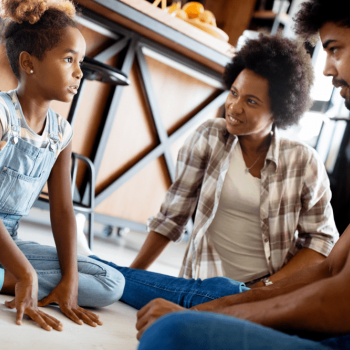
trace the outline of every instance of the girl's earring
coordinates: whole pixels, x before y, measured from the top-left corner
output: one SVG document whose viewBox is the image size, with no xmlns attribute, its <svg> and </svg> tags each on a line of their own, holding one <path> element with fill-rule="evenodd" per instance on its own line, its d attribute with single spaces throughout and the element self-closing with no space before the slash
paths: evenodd
<svg viewBox="0 0 350 350">
<path fill-rule="evenodd" d="M 30 73 L 33 74 L 35 72 L 32 70 L 30 70 Z"/>
</svg>

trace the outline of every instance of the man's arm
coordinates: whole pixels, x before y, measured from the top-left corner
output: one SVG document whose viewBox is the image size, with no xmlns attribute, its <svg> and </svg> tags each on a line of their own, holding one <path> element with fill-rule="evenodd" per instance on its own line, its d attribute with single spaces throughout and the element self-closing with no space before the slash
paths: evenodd
<svg viewBox="0 0 350 350">
<path fill-rule="evenodd" d="M 304 248 L 296 254 L 283 268 L 268 278 L 274 283 L 284 278 L 289 276 L 302 269 L 309 266 L 320 263 L 326 259 L 326 257 L 319 253 L 311 249 L 307 248 Z M 252 286 L 251 288 L 262 287 L 264 286 L 264 283 L 261 281 Z"/>
<path fill-rule="evenodd" d="M 329 256 L 321 263 L 307 267 L 267 287 L 255 288 L 243 293 L 224 297 L 216 300 L 193 307 L 192 309 L 206 311 L 215 310 L 233 305 L 269 299 L 295 291 L 306 286 L 317 282 L 321 280 L 330 278 L 340 273 L 345 265 L 350 251 L 350 224 L 334 247 Z"/>
<path fill-rule="evenodd" d="M 286 294 L 301 288 L 311 283 L 327 278 L 331 276 L 326 260 L 322 263 L 307 267 L 296 273 L 278 281 L 272 285 L 255 288 L 253 288 L 243 293 L 227 296 L 202 304 L 192 307 L 192 309 L 200 311 L 213 311 L 234 305 L 269 299 L 277 296 Z"/>
<path fill-rule="evenodd" d="M 317 281 L 293 292 L 270 299 L 262 301 L 227 307 L 215 312 L 233 316 L 244 319 L 288 333 L 314 337 L 317 334 L 323 337 L 328 337 L 348 333 L 350 332 L 350 305 L 349 301 L 350 287 L 350 260 L 348 256 L 346 264 L 340 273 L 334 276 Z"/>
</svg>

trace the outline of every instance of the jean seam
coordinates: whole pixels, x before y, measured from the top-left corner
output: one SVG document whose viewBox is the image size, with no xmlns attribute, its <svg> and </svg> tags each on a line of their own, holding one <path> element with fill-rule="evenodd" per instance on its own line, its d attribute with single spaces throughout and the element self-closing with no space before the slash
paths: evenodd
<svg viewBox="0 0 350 350">
<path fill-rule="evenodd" d="M 188 294 L 196 295 L 202 297 L 206 297 L 214 300 L 222 296 L 214 296 L 206 294 L 201 294 L 197 292 L 194 292 L 190 290 L 170 290 L 166 288 L 162 285 L 153 285 L 146 282 L 135 279 L 129 278 L 124 276 L 127 282 L 129 280 L 133 282 L 139 283 L 145 285 L 149 287 L 160 289 L 167 292 L 178 293 L 180 292 Z"/>
<path fill-rule="evenodd" d="M 78 263 L 85 263 L 90 264 L 94 266 L 99 268 L 101 271 L 102 272 L 97 274 L 85 273 L 81 271 L 78 271 L 79 274 L 89 275 L 97 277 L 106 277 L 107 275 L 107 270 L 102 267 L 98 264 L 96 264 L 93 262 L 88 261 L 84 260 L 78 260 Z M 58 256 L 57 258 L 53 258 L 51 255 L 50 258 L 43 256 L 42 256 L 34 255 L 36 256 L 26 255 L 26 258 L 29 260 L 36 261 L 59 262 Z M 59 271 L 61 274 L 61 270 L 60 268 L 57 270 L 38 270 L 41 271 Z"/>
</svg>

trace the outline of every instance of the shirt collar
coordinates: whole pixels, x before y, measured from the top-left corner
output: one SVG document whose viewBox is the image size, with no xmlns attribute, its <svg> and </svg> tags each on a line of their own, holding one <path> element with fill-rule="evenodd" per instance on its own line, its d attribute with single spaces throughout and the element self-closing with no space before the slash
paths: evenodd
<svg viewBox="0 0 350 350">
<path fill-rule="evenodd" d="M 274 126 L 273 127 L 272 132 L 273 132 L 270 146 L 267 154 L 266 159 L 272 161 L 275 165 L 275 171 L 277 170 L 278 166 L 278 160 L 280 144 L 280 138 L 278 129 Z"/>
<path fill-rule="evenodd" d="M 278 129 L 274 126 L 273 125 L 272 132 L 273 132 L 270 146 L 267 154 L 266 159 L 272 161 L 275 165 L 275 171 L 277 170 L 278 166 L 278 159 L 280 144 L 280 138 Z M 224 128 L 222 132 L 223 135 L 227 140 L 231 138 L 232 140 L 232 145 L 234 146 L 237 144 L 233 141 L 237 138 L 238 139 L 236 135 L 232 135 L 228 132 L 226 128 Z"/>
</svg>

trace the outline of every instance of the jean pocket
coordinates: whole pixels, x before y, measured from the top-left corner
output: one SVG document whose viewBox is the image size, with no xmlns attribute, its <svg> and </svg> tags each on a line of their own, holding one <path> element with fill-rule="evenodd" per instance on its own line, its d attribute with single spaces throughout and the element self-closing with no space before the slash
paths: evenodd
<svg viewBox="0 0 350 350">
<path fill-rule="evenodd" d="M 34 201 L 35 201 L 37 192 L 40 191 L 41 176 L 35 177 L 27 176 L 5 166 L 0 173 L 0 209 L 10 214 L 19 214 L 23 215 L 26 210 L 33 205 Z"/>
</svg>

